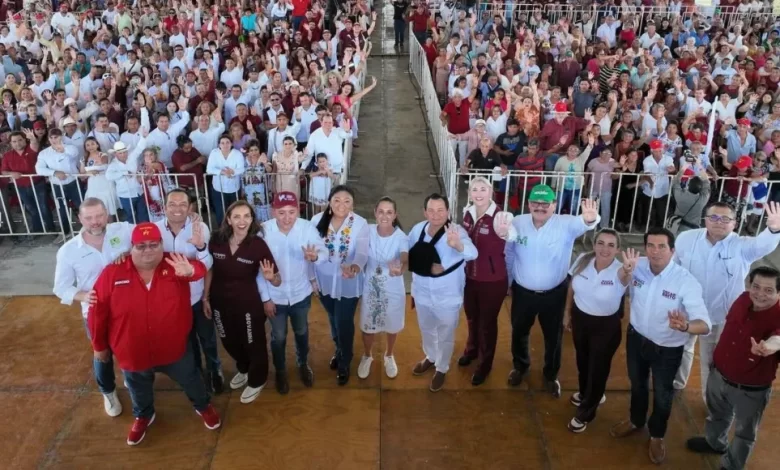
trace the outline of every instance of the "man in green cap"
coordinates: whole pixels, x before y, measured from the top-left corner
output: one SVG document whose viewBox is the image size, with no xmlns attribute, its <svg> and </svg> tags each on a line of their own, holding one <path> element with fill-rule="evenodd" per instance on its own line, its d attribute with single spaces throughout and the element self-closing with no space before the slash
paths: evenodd
<svg viewBox="0 0 780 470">
<path fill-rule="evenodd" d="M 567 277 L 574 241 L 588 230 L 594 229 L 600 220 L 597 203 L 589 199 L 582 199 L 580 216 L 555 214 L 556 204 L 556 194 L 547 184 L 537 184 L 530 191 L 528 203 L 530 213 L 513 218 L 508 212 L 497 215 L 495 230 L 499 237 L 507 240 L 506 259 L 512 295 L 511 313 L 513 369 L 508 378 L 509 386 L 516 386 L 520 384 L 530 368 L 529 341 L 530 330 L 537 316 L 543 332 L 545 348 L 543 375 L 546 388 L 554 397 L 559 398 L 561 394 L 561 387 L 557 377 L 561 366 L 562 323 L 567 289 Z"/>
</svg>

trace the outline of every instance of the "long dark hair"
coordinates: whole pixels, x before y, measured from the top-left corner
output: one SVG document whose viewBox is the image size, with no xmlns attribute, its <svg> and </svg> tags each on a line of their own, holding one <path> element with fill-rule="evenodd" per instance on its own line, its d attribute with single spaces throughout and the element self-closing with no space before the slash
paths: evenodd
<svg viewBox="0 0 780 470">
<path fill-rule="evenodd" d="M 329 204 L 328 205 L 316 227 L 316 228 L 322 238 L 326 237 L 333 216 L 333 212 L 330 206 L 330 202 L 336 193 L 345 192 L 349 194 L 354 200 L 355 194 L 353 189 L 345 185 L 338 185 L 332 189 L 328 197 Z"/>
<path fill-rule="evenodd" d="M 232 203 L 227 209 L 221 225 L 214 235 L 215 242 L 224 243 L 229 243 L 229 239 L 233 234 L 233 228 L 229 225 L 228 220 L 231 216 L 234 210 L 240 207 L 244 207 L 248 209 L 252 217 L 252 221 L 248 229 L 246 240 L 248 240 L 259 235 L 262 236 L 264 232 L 255 215 L 254 207 L 244 200 L 239 200 Z"/>
<path fill-rule="evenodd" d="M 394 227 L 403 230 L 402 226 L 398 219 L 397 212 L 397 206 L 396 202 L 392 198 L 385 196 L 380 199 L 375 206 L 375 213 L 380 203 L 385 202 L 390 203 L 393 207 L 394 212 L 396 212 L 396 217 L 391 225 Z"/>
</svg>

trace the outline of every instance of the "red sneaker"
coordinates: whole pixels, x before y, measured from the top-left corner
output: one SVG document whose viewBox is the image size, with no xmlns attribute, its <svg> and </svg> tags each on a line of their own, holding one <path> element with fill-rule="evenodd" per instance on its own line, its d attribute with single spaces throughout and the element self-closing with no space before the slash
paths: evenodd
<svg viewBox="0 0 780 470">
<path fill-rule="evenodd" d="M 148 428 L 154 421 L 156 414 L 154 414 L 149 418 L 145 418 L 137 417 L 134 422 L 128 435 L 127 442 L 128 445 L 133 446 L 138 445 L 144 439 L 146 432 Z"/>
<path fill-rule="evenodd" d="M 195 411 L 203 418 L 204 424 L 209 430 L 213 430 L 218 428 L 221 426 L 221 422 L 220 417 L 213 405 L 209 404 L 207 408 L 203 411 Z"/>
</svg>

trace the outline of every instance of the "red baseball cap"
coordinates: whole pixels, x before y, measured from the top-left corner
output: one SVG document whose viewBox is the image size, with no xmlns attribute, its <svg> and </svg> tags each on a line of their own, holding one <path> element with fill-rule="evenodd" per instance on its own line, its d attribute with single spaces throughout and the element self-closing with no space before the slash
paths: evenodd
<svg viewBox="0 0 780 470">
<path fill-rule="evenodd" d="M 561 114 L 569 114 L 568 107 L 566 103 L 561 101 L 554 105 L 554 113 Z"/>
<path fill-rule="evenodd" d="M 752 166 L 753 162 L 752 158 L 749 156 L 741 156 L 735 163 L 734 165 L 737 169 L 742 170 L 748 169 Z"/>
<path fill-rule="evenodd" d="M 44 121 L 37 120 L 33 125 L 33 129 L 37 130 L 40 129 L 45 129 L 46 126 Z"/>
<path fill-rule="evenodd" d="M 162 237 L 160 230 L 156 224 L 149 222 L 145 222 L 135 226 L 131 236 L 131 244 L 134 245 L 149 241 L 161 241 Z"/>
<path fill-rule="evenodd" d="M 663 143 L 661 140 L 655 139 L 650 142 L 649 147 L 650 145 L 651 150 L 658 150 L 663 149 Z"/>
<path fill-rule="evenodd" d="M 272 203 L 272 208 L 279 209 L 288 206 L 298 207 L 298 200 L 296 196 L 293 192 L 287 191 L 282 191 L 275 194 Z"/>
<path fill-rule="evenodd" d="M 742 118 L 736 121 L 738 125 L 751 126 L 751 122 L 749 119 L 745 118 Z"/>
</svg>

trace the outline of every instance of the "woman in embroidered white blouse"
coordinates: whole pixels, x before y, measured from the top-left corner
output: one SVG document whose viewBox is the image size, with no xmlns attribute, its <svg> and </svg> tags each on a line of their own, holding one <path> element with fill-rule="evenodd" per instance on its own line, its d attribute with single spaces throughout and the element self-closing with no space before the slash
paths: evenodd
<svg viewBox="0 0 780 470">
<path fill-rule="evenodd" d="M 368 259 L 369 245 L 369 228 L 366 220 L 353 212 L 354 198 L 354 191 L 346 186 L 340 185 L 332 189 L 328 199 L 328 205 L 325 211 L 314 216 L 311 221 L 316 227 L 324 241 L 329 253 L 328 261 L 310 268 L 313 290 L 319 293 L 321 303 L 328 313 L 332 335 L 336 350 L 330 362 L 330 368 L 337 371 L 337 383 L 343 386 L 349 381 L 350 365 L 353 356 L 354 328 L 354 315 L 363 290 L 364 280 L 363 269 Z"/>
</svg>

